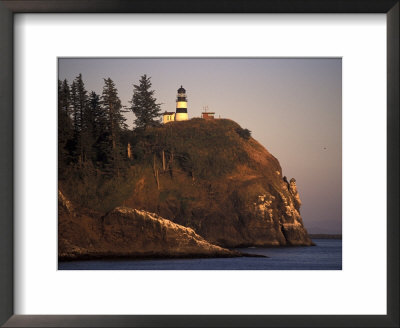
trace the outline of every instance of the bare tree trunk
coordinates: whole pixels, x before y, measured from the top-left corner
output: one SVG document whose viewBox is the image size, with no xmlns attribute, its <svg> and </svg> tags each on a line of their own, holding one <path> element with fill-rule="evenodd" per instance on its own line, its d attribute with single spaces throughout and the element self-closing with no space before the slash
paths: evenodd
<svg viewBox="0 0 400 328">
<path fill-rule="evenodd" d="M 167 170 L 170 172 L 171 178 L 172 176 L 172 166 L 174 159 L 174 154 L 172 151 L 171 154 L 168 160 L 167 166 L 166 169 Z"/>
<path fill-rule="evenodd" d="M 156 167 L 156 158 L 154 153 L 153 158 L 153 171 L 154 175 L 157 185 L 158 190 L 160 189 L 159 180 L 159 171 Z"/>
<path fill-rule="evenodd" d="M 162 154 L 162 159 L 163 167 L 163 171 L 164 173 L 166 169 L 165 160 L 165 153 L 163 149 Z"/>
<path fill-rule="evenodd" d="M 155 154 L 153 154 L 153 173 L 156 178 L 156 167 Z"/>
<path fill-rule="evenodd" d="M 129 142 L 127 145 L 127 155 L 128 159 L 131 159 L 132 157 L 131 146 Z"/>
</svg>

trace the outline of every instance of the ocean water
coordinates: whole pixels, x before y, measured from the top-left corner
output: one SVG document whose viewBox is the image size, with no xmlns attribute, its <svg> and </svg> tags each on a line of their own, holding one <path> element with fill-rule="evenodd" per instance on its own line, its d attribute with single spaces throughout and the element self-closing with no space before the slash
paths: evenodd
<svg viewBox="0 0 400 328">
<path fill-rule="evenodd" d="M 81 261 L 59 262 L 59 270 L 342 270 L 342 241 L 334 239 L 313 239 L 316 246 L 308 247 L 290 247 L 268 248 L 241 248 L 237 250 L 247 253 L 265 255 L 269 258 L 255 257 L 191 259 L 125 260 L 99 260 Z"/>
</svg>

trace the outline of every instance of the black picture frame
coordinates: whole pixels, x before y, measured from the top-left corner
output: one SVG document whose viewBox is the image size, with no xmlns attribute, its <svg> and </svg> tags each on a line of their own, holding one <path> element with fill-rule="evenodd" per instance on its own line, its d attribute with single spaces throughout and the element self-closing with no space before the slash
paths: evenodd
<svg viewBox="0 0 400 328">
<path fill-rule="evenodd" d="M 0 0 L 0 174 L 0 323 L 6 327 L 164 327 L 168 326 L 181 327 L 366 327 L 399 327 L 399 152 L 399 10 L 399 0 L 214 0 L 191 1 L 177 0 L 94 0 L 90 1 L 64 0 L 40 0 L 36 1 Z M 387 243 L 387 315 L 288 315 L 260 315 L 242 316 L 217 315 L 209 316 L 198 315 L 192 316 L 182 315 L 120 315 L 116 316 L 64 315 L 14 315 L 13 280 L 13 165 L 13 18 L 15 13 L 386 13 L 387 19 Z"/>
</svg>

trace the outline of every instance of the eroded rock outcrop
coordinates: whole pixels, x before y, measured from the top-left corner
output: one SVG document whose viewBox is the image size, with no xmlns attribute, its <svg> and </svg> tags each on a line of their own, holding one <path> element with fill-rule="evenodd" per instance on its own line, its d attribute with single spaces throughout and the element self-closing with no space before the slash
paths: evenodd
<svg viewBox="0 0 400 328">
<path fill-rule="evenodd" d="M 103 217 L 92 211 L 73 209 L 72 203 L 59 191 L 59 260 L 113 257 L 148 258 L 169 257 L 227 257 L 240 256 L 241 254 L 209 243 L 191 229 L 174 223 L 155 214 L 126 207 L 118 207 Z"/>
</svg>

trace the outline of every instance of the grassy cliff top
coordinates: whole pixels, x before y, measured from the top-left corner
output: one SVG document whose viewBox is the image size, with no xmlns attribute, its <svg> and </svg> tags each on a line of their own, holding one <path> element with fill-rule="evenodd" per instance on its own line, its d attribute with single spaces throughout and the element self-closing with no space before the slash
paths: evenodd
<svg viewBox="0 0 400 328">
<path fill-rule="evenodd" d="M 154 162 L 154 155 L 162 161 L 162 151 L 167 160 L 179 165 L 181 169 L 196 177 L 205 178 L 220 177 L 233 172 L 241 165 L 255 170 L 262 169 L 266 166 L 276 171 L 281 171 L 278 161 L 262 146 L 250 136 L 250 131 L 242 128 L 238 123 L 228 119 L 222 119 L 206 120 L 197 118 L 186 121 L 168 123 L 159 127 L 149 128 L 132 139 L 135 158 L 140 161 Z"/>
</svg>

